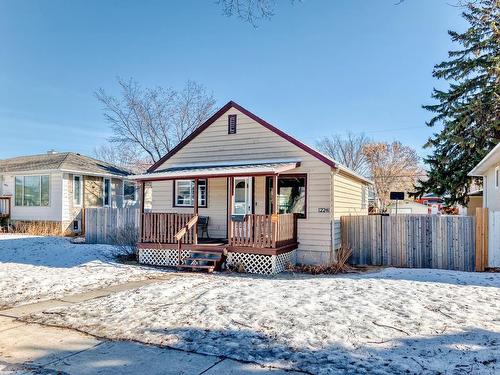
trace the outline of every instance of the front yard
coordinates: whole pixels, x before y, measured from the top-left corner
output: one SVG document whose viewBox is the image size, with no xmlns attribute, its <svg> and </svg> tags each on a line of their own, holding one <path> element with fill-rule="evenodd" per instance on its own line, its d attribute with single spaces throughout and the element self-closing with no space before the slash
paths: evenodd
<svg viewBox="0 0 500 375">
<path fill-rule="evenodd" d="M 358 373 L 390 374 L 399 373 L 422 374 L 494 374 L 500 372 L 500 274 L 390 268 L 378 272 L 333 276 L 317 276 L 282 274 L 274 278 L 232 274 L 184 274 L 149 286 L 27 316 L 25 320 L 74 328 L 97 336 L 121 340 L 132 340 L 284 368 L 300 370 L 315 374 Z M 37 238 L 29 241 L 1 236 L 0 245 L 0 304 L 7 305 L 57 296 L 62 293 L 148 276 L 158 272 L 141 267 L 120 265 L 108 259 L 109 247 L 92 245 L 71 245 L 64 239 Z"/>
<path fill-rule="evenodd" d="M 76 293 L 120 283 L 156 276 L 161 272 L 149 268 L 126 265 L 115 262 L 112 255 L 115 249 L 108 245 L 95 245 L 73 244 L 66 238 L 0 234 L 0 309 L 22 304 L 31 303 L 53 298 L 58 298 L 68 294 Z"/>
</svg>

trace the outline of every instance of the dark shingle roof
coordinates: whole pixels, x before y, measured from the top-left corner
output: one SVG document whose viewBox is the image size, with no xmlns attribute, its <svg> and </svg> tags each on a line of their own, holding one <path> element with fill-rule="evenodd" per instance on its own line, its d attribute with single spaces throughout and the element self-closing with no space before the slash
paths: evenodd
<svg viewBox="0 0 500 375">
<path fill-rule="evenodd" d="M 24 156 L 0 160 L 0 172 L 16 172 L 25 171 L 48 170 L 60 170 L 73 171 L 81 173 L 90 173 L 125 176 L 131 174 L 129 170 L 83 155 L 77 153 L 66 152 L 62 153 L 51 153 L 36 155 Z"/>
</svg>

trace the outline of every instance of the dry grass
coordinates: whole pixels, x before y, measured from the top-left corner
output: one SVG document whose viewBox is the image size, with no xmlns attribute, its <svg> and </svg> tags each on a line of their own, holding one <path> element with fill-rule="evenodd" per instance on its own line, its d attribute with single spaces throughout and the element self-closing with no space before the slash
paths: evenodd
<svg viewBox="0 0 500 375">
<path fill-rule="evenodd" d="M 67 233 L 62 229 L 61 223 L 57 222 L 49 221 L 16 221 L 13 227 L 14 233 L 20 233 L 32 235 L 43 236 L 63 236 Z"/>
<path fill-rule="evenodd" d="M 350 266 L 347 262 L 352 253 L 351 249 L 342 247 L 338 250 L 337 255 L 337 262 L 333 264 L 325 265 L 288 265 L 290 266 L 286 269 L 291 272 L 302 273 L 307 273 L 315 275 L 322 274 L 332 274 L 352 272 L 354 271 L 354 268 Z"/>
</svg>

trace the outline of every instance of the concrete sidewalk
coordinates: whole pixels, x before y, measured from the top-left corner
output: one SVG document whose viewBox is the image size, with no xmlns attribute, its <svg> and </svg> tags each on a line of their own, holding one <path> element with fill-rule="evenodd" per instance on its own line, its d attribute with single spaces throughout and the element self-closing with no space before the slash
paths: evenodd
<svg viewBox="0 0 500 375">
<path fill-rule="evenodd" d="M 64 329 L 20 322 L 12 318 L 0 317 L 0 374 L 7 374 L 129 374 L 204 374 L 208 375 L 223 374 L 255 374 L 268 373 L 274 375 L 295 374 L 290 372 L 266 368 L 257 365 L 244 363 L 214 356 L 209 356 L 129 342 L 114 342 L 100 339 L 68 329 Z"/>
<path fill-rule="evenodd" d="M 296 374 L 300 373 L 267 368 L 214 356 L 203 355 L 125 341 L 113 341 L 97 338 L 74 330 L 28 323 L 17 319 L 35 312 L 43 311 L 60 306 L 68 305 L 106 296 L 120 291 L 133 289 L 156 282 L 163 281 L 155 279 L 132 282 L 38 303 L 16 307 L 6 310 L 0 311 L 0 374 L 83 374 L 87 375 L 100 374 L 204 374 L 208 375 L 223 374 L 254 374 L 268 373 L 273 375 Z"/>
</svg>

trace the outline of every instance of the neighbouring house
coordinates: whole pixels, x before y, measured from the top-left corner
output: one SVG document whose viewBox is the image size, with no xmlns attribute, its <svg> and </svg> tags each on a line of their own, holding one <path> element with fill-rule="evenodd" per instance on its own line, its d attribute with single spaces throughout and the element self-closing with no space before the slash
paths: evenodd
<svg viewBox="0 0 500 375">
<path fill-rule="evenodd" d="M 459 211 L 461 215 L 474 216 L 476 215 L 476 208 L 480 208 L 483 207 L 483 192 L 482 187 L 481 189 L 472 191 L 468 194 L 469 200 L 469 201 L 466 206 L 459 206 Z"/>
<path fill-rule="evenodd" d="M 126 178 L 130 173 L 128 170 L 76 153 L 67 152 L 61 153 L 50 151 L 46 154 L 23 156 L 0 160 L 0 212 L 4 217 L 8 216 L 13 223 L 20 222 L 37 222 L 52 223 L 63 231 L 82 232 L 82 209 L 92 207 L 110 207 L 139 206 L 137 198 L 136 183 Z"/>
<path fill-rule="evenodd" d="M 483 190 L 482 195 L 483 207 L 488 209 L 489 214 L 488 221 L 488 263 L 489 267 L 500 267 L 500 142 L 469 172 L 469 176 L 478 177 L 482 177 L 483 181 Z"/>
<path fill-rule="evenodd" d="M 139 250 L 139 262 L 160 265 L 178 265 L 189 268 L 202 267 L 212 269 L 223 254 L 227 255 L 226 265 L 250 272 L 270 274 L 282 271 L 287 262 L 325 264 L 332 261 L 341 243 L 340 216 L 345 215 L 368 215 L 368 187 L 372 182 L 348 169 L 263 120 L 231 100 L 176 147 L 150 168 L 147 173 L 132 177 L 142 183 L 150 203 L 143 209 Z"/>
<path fill-rule="evenodd" d="M 410 200 L 403 200 L 398 202 L 392 201 L 387 207 L 387 212 L 391 214 L 430 214 L 430 207 L 426 205 Z"/>
</svg>

